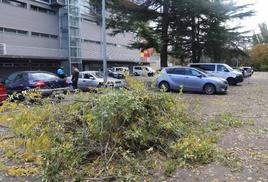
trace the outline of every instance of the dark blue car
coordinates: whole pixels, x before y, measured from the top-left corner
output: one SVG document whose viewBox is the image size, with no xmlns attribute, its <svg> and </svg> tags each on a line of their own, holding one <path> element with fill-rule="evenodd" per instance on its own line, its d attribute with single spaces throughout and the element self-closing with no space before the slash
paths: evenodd
<svg viewBox="0 0 268 182">
<path fill-rule="evenodd" d="M 68 91 L 69 89 L 66 79 L 59 78 L 58 76 L 52 73 L 43 71 L 22 71 L 20 72 L 16 72 L 10 75 L 5 81 L 5 85 L 7 90 L 9 94 L 15 92 L 19 92 L 32 89 L 38 89 L 39 92 L 43 95 L 49 95 L 53 93 L 62 93 Z"/>
</svg>

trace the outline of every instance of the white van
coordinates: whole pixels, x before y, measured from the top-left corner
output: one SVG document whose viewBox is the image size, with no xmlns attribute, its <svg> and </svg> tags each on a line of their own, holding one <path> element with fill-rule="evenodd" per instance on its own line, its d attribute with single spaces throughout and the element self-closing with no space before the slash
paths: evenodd
<svg viewBox="0 0 268 182">
<path fill-rule="evenodd" d="M 151 68 L 152 67 L 146 66 L 134 66 L 133 69 L 133 74 L 136 76 L 154 76 L 155 72 L 156 71 Z"/>
<path fill-rule="evenodd" d="M 231 85 L 235 85 L 238 83 L 243 82 L 243 74 L 240 72 L 235 70 L 228 65 L 227 64 L 217 63 L 192 63 L 187 66 L 199 69 L 209 73 L 210 74 L 217 77 L 221 77 L 227 80 L 230 86 Z"/>
</svg>

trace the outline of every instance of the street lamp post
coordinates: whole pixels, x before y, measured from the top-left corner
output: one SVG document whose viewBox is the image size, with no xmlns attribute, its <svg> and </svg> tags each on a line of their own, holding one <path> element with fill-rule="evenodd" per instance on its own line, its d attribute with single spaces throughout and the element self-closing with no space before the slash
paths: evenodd
<svg viewBox="0 0 268 182">
<path fill-rule="evenodd" d="M 102 42 L 102 50 L 103 67 L 104 84 L 106 84 L 107 80 L 107 56 L 106 51 L 107 53 L 106 40 L 106 15 L 105 0 L 102 0 L 102 25 L 101 30 L 102 34 L 101 38 Z"/>
</svg>

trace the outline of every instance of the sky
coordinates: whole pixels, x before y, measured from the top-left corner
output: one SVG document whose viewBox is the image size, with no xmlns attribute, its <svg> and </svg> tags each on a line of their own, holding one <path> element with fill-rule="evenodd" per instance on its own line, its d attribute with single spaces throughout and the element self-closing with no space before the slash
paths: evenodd
<svg viewBox="0 0 268 182">
<path fill-rule="evenodd" d="M 234 0 L 239 4 L 254 4 L 252 7 L 252 9 L 256 11 L 256 13 L 254 17 L 250 17 L 245 19 L 241 21 L 240 25 L 243 26 L 245 26 L 245 30 L 249 30 L 252 31 L 253 34 L 254 30 L 257 34 L 259 31 L 258 24 L 265 22 L 266 22 L 268 26 L 268 0 Z"/>
</svg>

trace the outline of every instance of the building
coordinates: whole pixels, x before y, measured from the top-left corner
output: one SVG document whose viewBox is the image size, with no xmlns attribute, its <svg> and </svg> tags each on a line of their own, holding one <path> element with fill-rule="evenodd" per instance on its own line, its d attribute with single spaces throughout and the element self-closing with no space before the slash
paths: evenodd
<svg viewBox="0 0 268 182">
<path fill-rule="evenodd" d="M 0 0 L 0 79 L 15 71 L 22 70 L 45 70 L 53 72 L 61 65 L 65 66 L 65 70 L 69 71 L 72 64 L 77 65 L 84 70 L 98 70 L 102 67 L 101 46 L 101 28 L 92 15 L 92 9 L 89 4 L 88 0 Z M 121 34 L 114 36 L 110 36 L 108 30 L 107 37 L 107 51 L 108 67 L 117 66 L 130 66 L 142 63 L 139 50 L 129 49 L 127 45 L 135 39 L 133 35 L 129 33 Z"/>
</svg>

